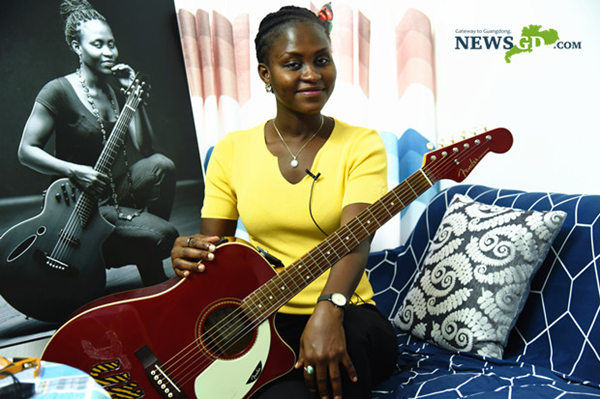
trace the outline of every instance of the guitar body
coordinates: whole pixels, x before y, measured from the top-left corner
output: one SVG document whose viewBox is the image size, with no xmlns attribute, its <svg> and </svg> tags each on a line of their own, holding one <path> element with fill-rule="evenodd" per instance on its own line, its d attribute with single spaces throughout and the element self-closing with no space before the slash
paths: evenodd
<svg viewBox="0 0 600 399">
<path fill-rule="evenodd" d="M 43 210 L 39 215 L 15 225 L 0 237 L 0 293 L 9 304 L 26 315 L 43 321 L 56 322 L 64 321 L 73 311 L 86 303 L 103 295 L 106 281 L 106 275 L 102 255 L 102 245 L 106 237 L 114 230 L 114 226 L 106 221 L 99 213 L 96 205 L 81 230 L 81 234 L 75 234 L 64 229 L 72 215 L 80 194 L 66 178 L 55 181 L 46 192 Z M 62 251 L 54 250 L 62 240 Z"/>
<path fill-rule="evenodd" d="M 215 398 L 247 398 L 266 383 L 284 374 L 293 367 L 295 357 L 291 349 L 281 340 L 274 327 L 274 316 L 253 327 L 239 305 L 243 299 L 274 276 L 275 272 L 254 249 L 239 243 L 227 243 L 218 247 L 215 258 L 203 273 L 195 273 L 184 279 L 176 277 L 160 285 L 107 296 L 89 304 L 58 330 L 49 342 L 43 354 L 43 359 L 70 365 L 89 373 L 115 397 L 136 398 L 140 397 L 155 398 L 195 397 L 204 399 Z"/>
</svg>

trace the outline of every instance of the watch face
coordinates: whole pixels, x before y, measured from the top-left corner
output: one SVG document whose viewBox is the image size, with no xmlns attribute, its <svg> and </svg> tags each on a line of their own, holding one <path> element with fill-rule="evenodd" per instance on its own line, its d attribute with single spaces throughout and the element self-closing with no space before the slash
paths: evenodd
<svg viewBox="0 0 600 399">
<path fill-rule="evenodd" d="M 344 295 L 339 293 L 333 293 L 331 296 L 331 300 L 336 306 L 341 307 L 345 306 L 347 301 Z"/>
</svg>

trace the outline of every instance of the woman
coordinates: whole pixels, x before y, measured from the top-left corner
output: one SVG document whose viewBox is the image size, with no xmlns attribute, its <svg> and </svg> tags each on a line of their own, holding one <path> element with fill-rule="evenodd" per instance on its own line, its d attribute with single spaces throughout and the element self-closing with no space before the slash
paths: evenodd
<svg viewBox="0 0 600 399">
<path fill-rule="evenodd" d="M 335 87 L 336 74 L 327 27 L 309 10 L 293 7 L 284 7 L 262 19 L 256 41 L 259 75 L 276 100 L 277 114 L 275 118 L 253 129 L 229 134 L 215 146 L 208 168 L 200 234 L 176 239 L 172 254 L 172 263 L 176 273 L 183 277 L 192 272 L 203 272 L 214 258 L 215 245 L 220 237 L 234 235 L 238 216 L 242 219 L 253 245 L 262 247 L 286 266 L 298 259 L 340 226 L 350 220 L 386 192 L 386 157 L 382 141 L 374 130 L 351 126 L 320 113 Z M 259 391 L 259 398 L 312 398 L 317 394 L 324 397 L 368 398 L 374 384 L 389 376 L 396 360 L 397 340 L 390 323 L 372 304 L 373 292 L 364 272 L 370 244 L 368 239 L 344 257 L 324 274 L 281 308 L 275 320 L 279 333 L 298 355 L 295 370 Z"/>
<path fill-rule="evenodd" d="M 129 86 L 136 74 L 129 65 L 117 63 L 118 51 L 112 31 L 105 18 L 85 0 L 66 0 L 61 5 L 61 14 L 65 22 L 65 38 L 69 48 L 79 57 L 79 67 L 73 72 L 47 83 L 38 95 L 24 129 L 18 153 L 20 162 L 36 171 L 56 177 L 68 177 L 76 187 L 101 200 L 100 213 L 116 227 L 104 244 L 104 260 L 108 268 L 136 263 L 145 286 L 155 284 L 166 280 L 161 260 L 166 258 L 178 233 L 168 221 L 172 207 L 175 181 L 175 167 L 172 161 L 163 155 L 154 152 L 152 144 L 152 131 L 143 103 L 137 108 L 124 143 L 116 155 L 112 171 L 107 175 L 95 170 L 93 166 L 97 161 L 120 113 L 123 102 L 120 89 Z M 43 149 L 54 134 L 55 140 L 55 156 Z"/>
</svg>

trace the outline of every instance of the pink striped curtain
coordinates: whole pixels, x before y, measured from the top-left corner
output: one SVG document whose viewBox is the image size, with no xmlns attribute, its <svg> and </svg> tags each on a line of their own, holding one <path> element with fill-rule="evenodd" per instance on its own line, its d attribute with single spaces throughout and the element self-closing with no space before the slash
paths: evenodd
<svg viewBox="0 0 600 399">
<path fill-rule="evenodd" d="M 397 26 L 395 31 L 396 35 L 397 51 L 396 57 L 397 63 L 398 91 L 400 98 L 404 94 L 409 86 L 413 84 L 420 84 L 433 93 L 435 92 L 434 85 L 433 44 L 429 19 L 425 15 L 419 11 L 411 8 L 406 13 L 400 22 Z"/>
<path fill-rule="evenodd" d="M 247 14 L 240 15 L 234 21 L 230 21 L 218 12 L 212 11 L 210 16 L 208 11 L 198 9 L 195 14 L 180 8 L 178 15 L 186 69 L 191 95 L 206 99 L 210 96 L 228 96 L 242 103 L 250 98 L 249 82 L 250 78 L 250 54 L 249 23 Z"/>
<path fill-rule="evenodd" d="M 396 47 L 397 85 L 400 116 L 411 124 L 406 127 L 414 129 L 433 142 L 436 140 L 435 127 L 435 78 L 432 30 L 429 19 L 421 11 L 411 8 L 406 11 L 399 24 L 395 27 Z M 403 212 L 401 216 L 401 229 L 400 242 L 405 242 L 427 204 L 437 192 L 431 189 L 412 203 L 408 210 Z M 421 164 L 419 157 L 404 157 L 400 154 L 400 160 L 404 161 L 401 167 L 401 175 L 408 175 L 419 168 Z M 411 142 L 405 142 L 403 147 L 418 155 L 424 154 L 427 150 L 422 140 L 415 140 Z M 410 165 L 409 158 L 417 161 Z"/>
</svg>

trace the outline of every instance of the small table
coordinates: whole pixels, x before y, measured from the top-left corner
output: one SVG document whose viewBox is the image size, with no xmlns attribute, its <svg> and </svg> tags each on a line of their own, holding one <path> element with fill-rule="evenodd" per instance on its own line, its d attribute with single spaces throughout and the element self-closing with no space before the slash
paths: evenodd
<svg viewBox="0 0 600 399">
<path fill-rule="evenodd" d="M 110 395 L 90 376 L 82 371 L 67 365 L 44 361 L 42 361 L 42 367 L 40 377 L 34 377 L 34 368 L 24 370 L 14 375 L 21 383 L 35 383 L 35 393 L 33 398 L 54 399 L 111 399 Z M 5 387 L 14 383 L 13 377 L 7 376 L 0 380 L 0 388 Z"/>
</svg>

